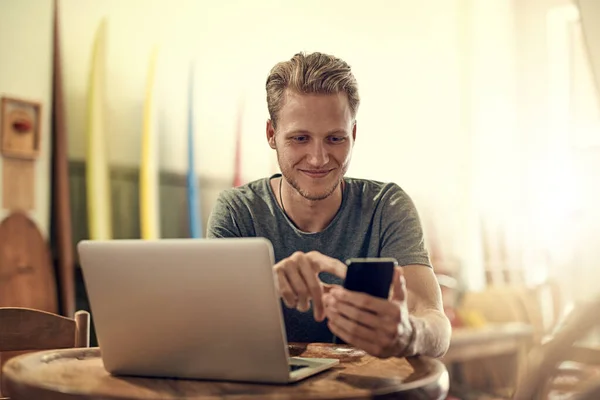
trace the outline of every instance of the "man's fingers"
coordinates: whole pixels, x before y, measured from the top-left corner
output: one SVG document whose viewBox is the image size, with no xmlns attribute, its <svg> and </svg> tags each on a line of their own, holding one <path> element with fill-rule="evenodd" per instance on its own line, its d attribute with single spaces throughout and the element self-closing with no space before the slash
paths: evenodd
<svg viewBox="0 0 600 400">
<path fill-rule="evenodd" d="M 342 286 L 340 285 L 323 283 L 322 285 L 324 294 L 328 294 L 331 290 L 337 288 L 341 288 Z"/>
<path fill-rule="evenodd" d="M 283 299 L 287 307 L 291 308 L 295 308 L 297 305 L 297 298 L 295 293 L 288 282 L 288 281 L 283 270 L 279 269 L 277 272 L 279 291 L 280 295 Z"/>
<path fill-rule="evenodd" d="M 318 252 L 314 251 L 309 253 L 296 252 L 275 267 L 278 275 L 279 287 L 280 294 L 287 306 L 296 308 L 300 311 L 304 312 L 310 310 L 310 302 L 312 302 L 315 320 L 322 321 L 325 317 L 325 313 L 323 301 L 323 295 L 339 285 L 331 285 L 323 283 L 318 276 L 321 271 L 327 272 L 339 277 L 345 278 L 347 266 L 338 260 L 324 255 Z"/>
<path fill-rule="evenodd" d="M 330 305 L 337 313 L 347 319 L 355 322 L 358 324 L 363 325 L 371 329 L 377 329 L 380 325 L 381 322 L 379 317 L 375 314 L 370 312 L 366 312 L 358 308 L 352 306 L 347 303 L 341 302 L 335 302 L 335 305 Z"/>
<path fill-rule="evenodd" d="M 335 326 L 338 333 L 342 333 L 344 340 L 348 339 L 353 342 L 357 340 L 367 341 L 373 338 L 376 334 L 376 332 L 370 328 L 364 325 L 355 322 L 341 314 L 337 308 L 329 308 L 327 312 L 329 317 L 328 321 L 330 326 Z"/>
<path fill-rule="evenodd" d="M 322 298 L 323 291 L 321 282 L 318 277 L 318 265 L 313 264 L 311 259 L 304 257 L 300 263 L 300 272 L 307 286 L 308 292 L 312 300 L 314 317 L 318 322 L 324 319 L 324 308 Z"/>
<path fill-rule="evenodd" d="M 394 352 L 394 346 L 398 341 L 397 324 L 390 321 L 385 317 L 379 317 L 375 315 L 355 308 L 347 304 L 339 302 L 332 302 L 329 300 L 326 310 L 326 314 L 328 318 L 328 326 L 332 333 L 343 340 L 350 345 L 360 348 L 375 356 L 385 358 L 391 356 Z"/>
<path fill-rule="evenodd" d="M 391 306 L 393 308 L 395 307 L 387 299 L 383 299 L 360 292 L 349 291 L 342 288 L 336 288 L 331 290 L 330 294 L 334 296 L 337 301 L 345 303 L 357 308 L 373 313 L 383 315 L 387 314 Z"/>
<path fill-rule="evenodd" d="M 305 311 L 309 309 L 308 292 L 307 286 L 303 278 L 299 272 L 296 268 L 285 268 L 285 274 L 292 289 L 296 295 L 297 299 L 296 307 L 301 311 Z"/>
<path fill-rule="evenodd" d="M 392 300 L 400 301 L 404 301 L 406 296 L 405 279 L 401 267 L 395 267 L 393 282 L 392 289 L 393 293 L 392 296 Z"/>
<path fill-rule="evenodd" d="M 307 255 L 315 265 L 318 265 L 320 271 L 328 272 L 340 278 L 345 279 L 347 270 L 347 266 L 339 260 L 331 257 L 326 256 L 316 251 L 308 252 Z"/>
<path fill-rule="evenodd" d="M 389 310 L 390 314 L 378 314 L 361 309 L 354 306 L 347 302 L 341 301 L 337 301 L 329 299 L 328 307 L 333 307 L 338 314 L 351 321 L 357 324 L 362 325 L 375 331 L 386 335 L 390 337 L 397 335 L 397 326 L 400 322 L 398 313 L 393 311 L 397 311 L 397 308 L 386 308 L 385 312 Z"/>
</svg>

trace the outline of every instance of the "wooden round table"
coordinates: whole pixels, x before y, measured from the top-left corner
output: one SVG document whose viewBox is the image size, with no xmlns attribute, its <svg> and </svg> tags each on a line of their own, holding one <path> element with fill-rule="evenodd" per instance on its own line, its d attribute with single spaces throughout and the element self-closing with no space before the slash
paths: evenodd
<svg viewBox="0 0 600 400">
<path fill-rule="evenodd" d="M 3 370 L 2 378 L 11 400 L 66 400 L 83 399 L 87 400 L 114 399 L 188 399 L 201 400 L 226 398 L 245 399 L 360 399 L 383 398 L 406 399 L 445 399 L 449 386 L 448 372 L 441 361 L 425 357 L 380 359 L 348 346 L 324 344 L 290 344 L 290 356 L 339 358 L 340 364 L 334 368 L 293 384 L 279 385 L 193 380 L 113 376 L 104 370 L 99 348 L 67 349 L 30 353 L 9 360 Z"/>
</svg>

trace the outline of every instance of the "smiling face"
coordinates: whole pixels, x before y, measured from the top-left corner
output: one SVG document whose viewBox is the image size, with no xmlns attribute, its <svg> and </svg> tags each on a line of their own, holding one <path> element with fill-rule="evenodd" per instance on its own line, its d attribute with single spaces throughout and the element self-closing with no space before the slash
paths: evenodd
<svg viewBox="0 0 600 400">
<path fill-rule="evenodd" d="M 335 94 L 302 94 L 286 88 L 280 110 L 277 115 L 277 125 L 276 130 L 270 119 L 267 124 L 267 138 L 270 146 L 275 149 L 282 174 L 288 183 L 307 200 L 322 200 L 331 195 L 340 183 L 348 168 L 356 133 L 356 126 L 346 94 L 342 91 Z"/>
</svg>

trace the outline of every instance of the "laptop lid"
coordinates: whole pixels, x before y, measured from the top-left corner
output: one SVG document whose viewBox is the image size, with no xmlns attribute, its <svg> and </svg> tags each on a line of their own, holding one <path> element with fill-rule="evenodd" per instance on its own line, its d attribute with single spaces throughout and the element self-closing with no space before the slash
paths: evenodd
<svg viewBox="0 0 600 400">
<path fill-rule="evenodd" d="M 237 238 L 233 239 L 182 239 L 83 241 L 78 244 L 79 257 L 105 369 L 114 374 L 226 380 L 239 380 L 273 382 L 285 382 L 289 379 L 287 342 L 273 270 L 274 258 L 271 242 L 262 238 Z"/>
</svg>

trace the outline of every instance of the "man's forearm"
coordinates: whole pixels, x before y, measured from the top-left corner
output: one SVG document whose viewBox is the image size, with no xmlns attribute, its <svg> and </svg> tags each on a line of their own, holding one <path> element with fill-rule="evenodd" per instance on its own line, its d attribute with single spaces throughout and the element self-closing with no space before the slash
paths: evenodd
<svg viewBox="0 0 600 400">
<path fill-rule="evenodd" d="M 429 310 L 409 315 L 414 332 L 413 342 L 410 348 L 411 355 L 421 355 L 438 358 L 443 356 L 448 349 L 450 341 L 452 329 L 449 320 L 445 314 L 437 310 Z"/>
</svg>

